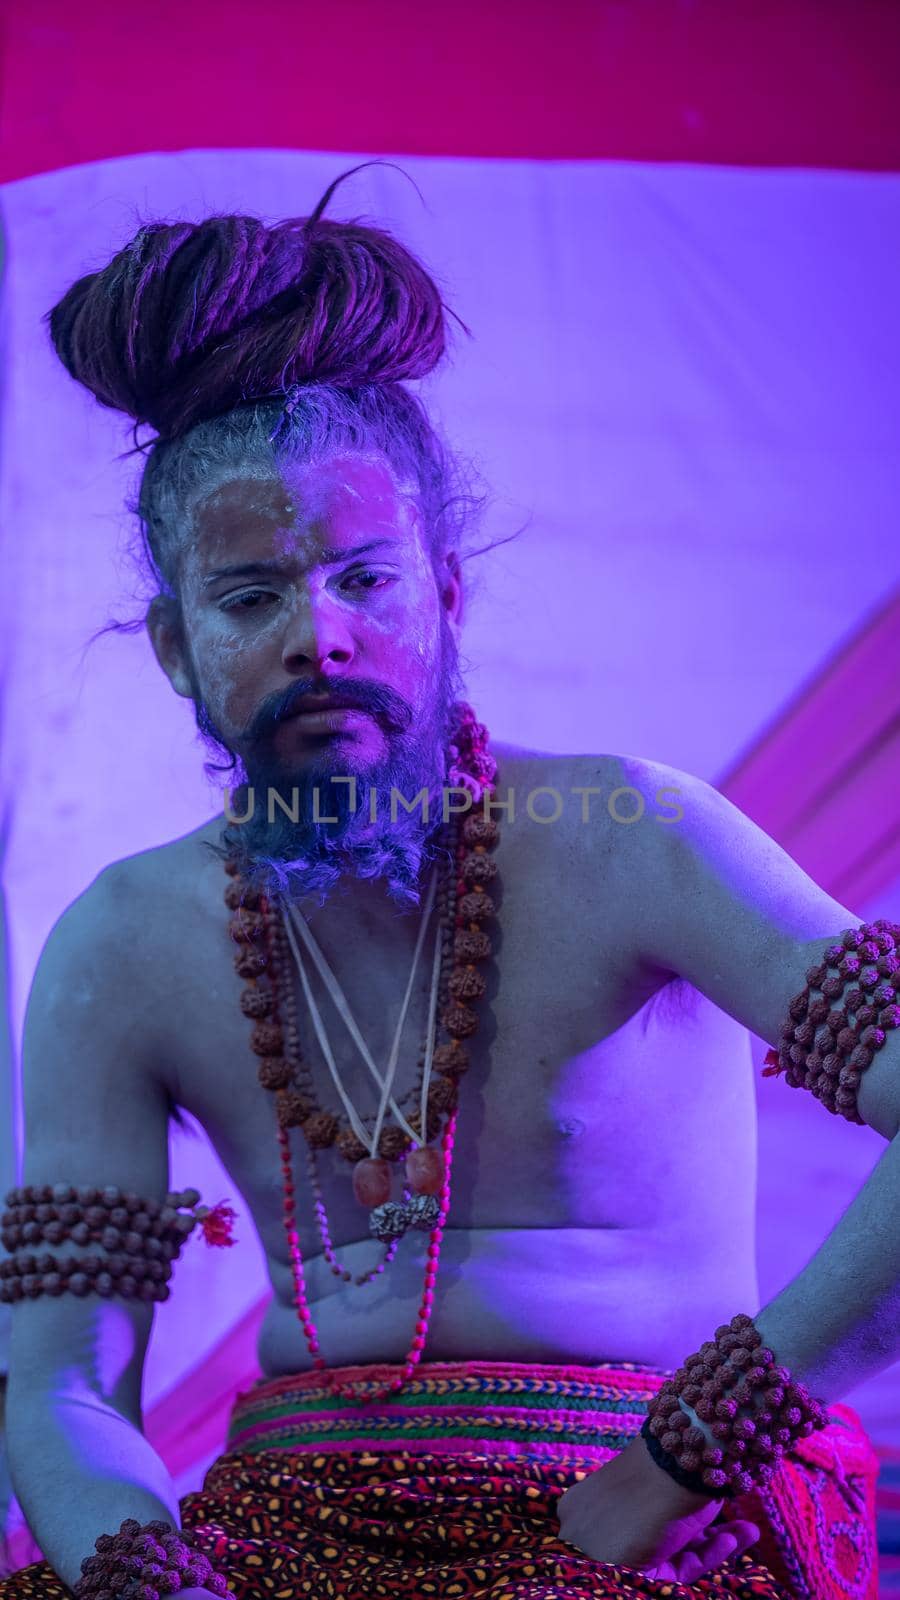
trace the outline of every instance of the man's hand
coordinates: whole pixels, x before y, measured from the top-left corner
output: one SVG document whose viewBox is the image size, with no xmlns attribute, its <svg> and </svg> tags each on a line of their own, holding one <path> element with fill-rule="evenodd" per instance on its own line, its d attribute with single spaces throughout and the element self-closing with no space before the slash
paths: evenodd
<svg viewBox="0 0 900 1600">
<path fill-rule="evenodd" d="M 565 1491 L 557 1504 L 561 1538 L 595 1560 L 626 1565 L 652 1578 L 688 1584 L 711 1572 L 732 1556 L 740 1555 L 760 1538 L 760 1528 L 748 1520 L 714 1521 L 725 1502 L 683 1488 L 655 1463 L 640 1436 L 610 1461 Z"/>
</svg>

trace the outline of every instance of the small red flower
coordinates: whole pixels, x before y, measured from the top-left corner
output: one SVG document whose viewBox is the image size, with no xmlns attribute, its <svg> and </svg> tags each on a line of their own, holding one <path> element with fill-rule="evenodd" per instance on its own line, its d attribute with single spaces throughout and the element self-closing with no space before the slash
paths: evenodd
<svg viewBox="0 0 900 1600">
<path fill-rule="evenodd" d="M 763 1068 L 761 1076 L 778 1076 L 784 1069 L 779 1062 L 779 1052 L 773 1048 L 768 1051 L 764 1059 L 766 1064 Z"/>
<path fill-rule="evenodd" d="M 236 1242 L 232 1235 L 232 1224 L 237 1212 L 225 1200 L 219 1202 L 212 1208 L 198 1214 L 206 1245 L 221 1247 L 231 1246 Z"/>
</svg>

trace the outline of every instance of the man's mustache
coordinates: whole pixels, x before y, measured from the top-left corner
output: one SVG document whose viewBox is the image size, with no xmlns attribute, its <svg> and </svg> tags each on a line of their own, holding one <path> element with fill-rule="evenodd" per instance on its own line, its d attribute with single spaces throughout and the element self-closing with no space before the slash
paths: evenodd
<svg viewBox="0 0 900 1600">
<path fill-rule="evenodd" d="M 343 679 L 323 682 L 311 679 L 296 681 L 279 695 L 265 702 L 245 727 L 243 738 L 250 742 L 258 742 L 274 732 L 281 723 L 295 714 L 299 702 L 310 696 L 337 696 L 354 708 L 371 714 L 392 732 L 405 733 L 411 724 L 413 716 L 412 707 L 390 687 L 361 680 Z"/>
</svg>

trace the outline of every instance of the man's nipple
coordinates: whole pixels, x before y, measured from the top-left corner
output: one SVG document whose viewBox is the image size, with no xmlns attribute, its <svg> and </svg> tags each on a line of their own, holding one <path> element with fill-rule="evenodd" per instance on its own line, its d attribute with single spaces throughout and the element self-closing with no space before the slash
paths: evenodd
<svg viewBox="0 0 900 1600">
<path fill-rule="evenodd" d="M 570 1117 L 559 1120 L 557 1124 L 558 1130 L 563 1137 L 567 1139 L 577 1138 L 584 1133 L 586 1125 L 582 1120 L 576 1117 Z"/>
</svg>

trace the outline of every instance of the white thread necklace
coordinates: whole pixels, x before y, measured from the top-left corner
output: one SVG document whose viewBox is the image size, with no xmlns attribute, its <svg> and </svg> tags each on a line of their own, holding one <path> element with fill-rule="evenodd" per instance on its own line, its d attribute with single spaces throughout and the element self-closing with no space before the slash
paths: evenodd
<svg viewBox="0 0 900 1600">
<path fill-rule="evenodd" d="M 327 1066 L 354 1133 L 372 1157 L 376 1156 L 384 1119 L 389 1107 L 402 1130 L 417 1145 L 427 1143 L 427 1100 L 434 1049 L 434 1022 L 437 1008 L 441 958 L 441 925 L 438 919 L 435 941 L 426 1038 L 426 1054 L 422 1079 L 420 1119 L 421 1135 L 415 1133 L 391 1094 L 399 1055 L 401 1036 L 408 1010 L 428 923 L 435 901 L 439 870 L 434 867 L 420 924 L 410 973 L 384 1077 L 380 1073 L 353 1016 L 345 995 L 298 906 L 290 900 L 282 900 L 283 926 L 300 975 L 304 995 Z M 303 959 L 294 933 L 294 926 L 300 934 L 347 1028 L 381 1094 L 373 1134 L 367 1132 L 343 1084 L 321 1013 L 311 990 Z"/>
</svg>

